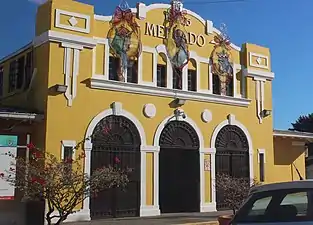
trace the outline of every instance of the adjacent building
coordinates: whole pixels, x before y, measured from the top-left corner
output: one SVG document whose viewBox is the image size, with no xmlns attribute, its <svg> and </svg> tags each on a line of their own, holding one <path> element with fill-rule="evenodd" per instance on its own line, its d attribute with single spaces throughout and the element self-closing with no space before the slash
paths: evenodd
<svg viewBox="0 0 313 225">
<path fill-rule="evenodd" d="M 239 46 L 229 42 L 223 32 L 214 27 L 212 21 L 182 7 L 180 1 L 174 1 L 170 4 L 148 4 L 140 3 L 129 11 L 116 9 L 115 17 L 96 15 L 93 6 L 72 0 L 51 0 L 38 7 L 36 19 L 36 34 L 31 43 L 0 61 L 1 127 L 2 134 L 17 135 L 21 150 L 30 141 L 61 158 L 83 139 L 84 143 L 77 151 L 85 151 L 84 171 L 88 174 L 98 167 L 112 163 L 115 157 L 120 157 L 121 165 L 134 168 L 127 191 L 113 195 L 105 193 L 96 198 L 89 198 L 84 201 L 79 212 L 69 217 L 68 221 L 110 217 L 155 216 L 165 213 L 192 212 L 210 212 L 224 208 L 218 191 L 215 187 L 215 178 L 217 173 L 226 173 L 239 177 L 245 177 L 266 183 L 295 180 L 299 180 L 297 170 L 305 177 L 305 144 L 312 139 L 313 135 L 283 131 L 273 131 L 272 104 L 272 81 L 275 75 L 271 69 L 271 57 L 269 48 L 247 43 Z M 171 12 L 174 7 L 184 21 L 179 24 Z M 129 59 L 123 62 L 124 53 Z M 170 28 L 175 23 L 176 29 Z"/>
</svg>

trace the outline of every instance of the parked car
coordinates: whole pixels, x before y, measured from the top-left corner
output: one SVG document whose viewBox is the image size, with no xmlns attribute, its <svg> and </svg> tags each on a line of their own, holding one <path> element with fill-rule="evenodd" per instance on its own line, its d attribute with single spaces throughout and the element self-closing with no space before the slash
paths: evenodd
<svg viewBox="0 0 313 225">
<path fill-rule="evenodd" d="M 303 224 L 313 224 L 313 180 L 301 180 L 303 181 L 298 181 L 279 183 L 269 184 L 253 187 L 250 192 L 249 196 L 238 211 L 231 222 L 231 225 L 239 225 L 243 224 L 247 225 L 258 224 L 274 225 L 279 224 L 288 224 L 292 225 Z"/>
</svg>

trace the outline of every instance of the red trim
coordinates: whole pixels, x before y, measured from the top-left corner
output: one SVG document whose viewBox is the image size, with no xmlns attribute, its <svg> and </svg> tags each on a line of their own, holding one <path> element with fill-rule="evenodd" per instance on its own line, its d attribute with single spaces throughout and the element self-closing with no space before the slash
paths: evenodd
<svg viewBox="0 0 313 225">
<path fill-rule="evenodd" d="M 14 196 L 0 196 L 0 200 L 14 200 Z"/>
</svg>

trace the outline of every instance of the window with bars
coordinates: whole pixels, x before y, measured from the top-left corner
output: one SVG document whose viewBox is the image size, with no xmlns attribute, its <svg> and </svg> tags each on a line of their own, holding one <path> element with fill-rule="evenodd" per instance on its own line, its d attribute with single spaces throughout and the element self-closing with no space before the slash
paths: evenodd
<svg viewBox="0 0 313 225">
<path fill-rule="evenodd" d="M 260 181 L 263 182 L 265 181 L 264 166 L 264 153 L 259 153 L 259 161 L 260 159 L 259 165 L 260 169 L 259 167 L 260 171 Z"/>
<path fill-rule="evenodd" d="M 158 64 L 157 67 L 157 86 L 160 87 L 166 87 L 167 85 L 167 81 L 166 83 L 167 78 L 166 71 L 166 65 L 164 65 Z"/>
<path fill-rule="evenodd" d="M 65 163 L 66 167 L 64 167 L 64 173 L 67 173 L 69 177 L 70 175 L 71 177 L 71 173 L 73 165 L 73 147 L 68 146 L 64 146 L 63 149 L 63 160 L 66 164 Z"/>
<path fill-rule="evenodd" d="M 182 70 L 178 69 L 175 69 L 174 67 L 173 72 L 173 89 L 182 89 Z"/>
<path fill-rule="evenodd" d="M 63 155 L 63 160 L 72 159 L 73 159 L 73 147 L 71 146 L 64 146 Z"/>
<path fill-rule="evenodd" d="M 196 70 L 188 70 L 188 91 L 197 91 L 197 77 Z"/>
<path fill-rule="evenodd" d="M 0 67 L 0 97 L 3 96 L 3 82 L 4 72 L 4 68 L 2 67 Z"/>
<path fill-rule="evenodd" d="M 10 93 L 16 90 L 17 77 L 18 73 L 18 62 L 17 60 L 13 60 L 10 64 L 9 73 L 9 83 L 8 92 Z"/>
<path fill-rule="evenodd" d="M 24 88 L 25 90 L 29 88 L 32 77 L 33 69 L 33 53 L 32 51 L 28 53 L 27 53 L 26 57 L 25 72 L 25 83 Z"/>
<path fill-rule="evenodd" d="M 9 86 L 8 91 L 9 93 L 13 92 L 18 89 L 20 89 L 22 88 L 24 83 L 25 61 L 25 57 L 23 56 L 19 58 L 15 60 L 14 60 L 10 63 L 9 78 Z"/>
<path fill-rule="evenodd" d="M 21 89 L 23 85 L 24 81 L 25 63 L 25 57 L 23 56 L 21 57 L 17 60 L 18 67 L 17 65 L 17 78 L 16 89 Z"/>
<path fill-rule="evenodd" d="M 264 182 L 265 180 L 265 150 L 263 149 L 258 149 L 258 156 L 259 170 L 260 182 Z"/>
<path fill-rule="evenodd" d="M 68 165 L 68 167 L 66 167 L 64 172 L 70 173 L 71 169 L 72 171 L 72 167 L 73 161 L 71 160 L 74 160 L 75 156 L 75 150 L 76 142 L 74 141 L 63 140 L 62 143 L 62 153 L 61 157 L 64 162 L 66 162 L 66 165 Z"/>
</svg>

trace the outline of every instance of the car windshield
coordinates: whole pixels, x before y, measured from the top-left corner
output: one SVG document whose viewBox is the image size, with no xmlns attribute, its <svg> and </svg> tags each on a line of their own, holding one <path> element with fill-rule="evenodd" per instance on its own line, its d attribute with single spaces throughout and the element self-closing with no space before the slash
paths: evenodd
<svg viewBox="0 0 313 225">
<path fill-rule="evenodd" d="M 243 223 L 259 223 L 266 222 L 270 223 L 281 222 L 288 222 L 313 221 L 313 208 L 312 204 L 313 190 L 311 189 L 287 189 L 285 190 L 279 190 L 256 193 L 252 194 L 242 207 L 237 213 L 233 221 L 234 224 Z"/>
</svg>

